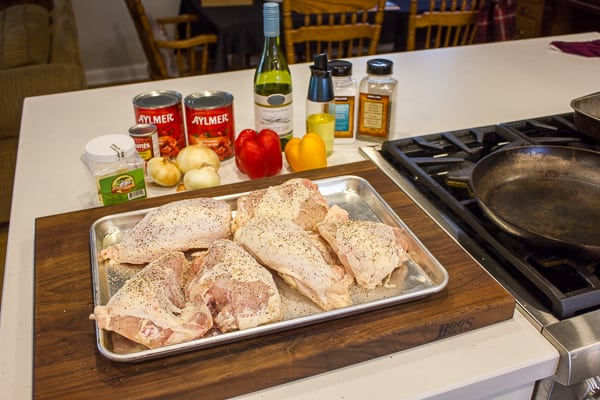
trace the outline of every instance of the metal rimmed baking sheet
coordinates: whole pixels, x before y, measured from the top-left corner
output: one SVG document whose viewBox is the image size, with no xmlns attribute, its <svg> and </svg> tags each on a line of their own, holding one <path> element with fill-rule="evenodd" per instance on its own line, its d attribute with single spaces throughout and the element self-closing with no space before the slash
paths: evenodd
<svg viewBox="0 0 600 400">
<path fill-rule="evenodd" d="M 141 346 L 128 348 L 128 352 L 123 353 L 117 350 L 114 339 L 119 335 L 99 329 L 96 323 L 97 346 L 101 354 L 114 361 L 127 362 L 137 362 L 229 343 L 240 340 L 352 315 L 419 299 L 442 290 L 448 284 L 448 273 L 368 182 L 363 178 L 355 176 L 343 176 L 314 181 L 331 206 L 336 204 L 349 212 L 351 219 L 379 221 L 403 229 L 408 240 L 409 256 L 406 276 L 392 275 L 389 285 L 370 290 L 361 289 L 354 285 L 352 291 L 353 305 L 330 311 L 323 311 L 275 277 L 282 297 L 285 317 L 282 321 L 244 330 L 211 335 L 188 342 L 152 349 Z M 113 294 L 141 268 L 99 261 L 99 254 L 102 249 L 119 241 L 150 209 L 145 209 L 106 216 L 95 221 L 90 229 L 91 266 L 95 305 L 105 305 Z M 235 212 L 237 199 L 248 192 L 216 197 L 227 201 Z"/>
</svg>

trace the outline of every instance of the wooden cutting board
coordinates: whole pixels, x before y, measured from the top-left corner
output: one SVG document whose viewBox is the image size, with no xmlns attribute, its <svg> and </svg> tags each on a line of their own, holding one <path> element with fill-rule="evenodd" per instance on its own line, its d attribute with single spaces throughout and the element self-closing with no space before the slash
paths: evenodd
<svg viewBox="0 0 600 400">
<path fill-rule="evenodd" d="M 230 397 L 267 388 L 414 347 L 512 318 L 515 305 L 515 300 L 477 264 L 382 172 L 368 160 L 357 163 L 223 186 L 199 192 L 187 192 L 125 204 L 86 210 L 36 219 L 35 235 L 35 318 L 33 391 L 35 399 L 80 398 L 99 399 L 176 398 L 216 399 Z M 342 175 L 356 175 L 366 178 L 447 270 L 450 278 L 447 287 L 439 293 L 414 301 L 363 314 L 352 316 L 221 346 L 134 364 L 112 362 L 97 352 L 94 322 L 87 318 L 93 310 L 93 300 L 89 245 L 89 227 L 98 218 L 134 209 L 144 209 L 180 199 L 199 196 L 217 196 L 243 192 L 278 184 L 294 176 L 316 179 Z"/>
</svg>

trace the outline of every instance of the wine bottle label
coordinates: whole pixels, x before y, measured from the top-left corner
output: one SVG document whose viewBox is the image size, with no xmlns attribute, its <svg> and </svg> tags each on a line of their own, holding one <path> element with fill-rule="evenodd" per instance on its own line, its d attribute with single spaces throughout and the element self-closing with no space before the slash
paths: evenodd
<svg viewBox="0 0 600 400">
<path fill-rule="evenodd" d="M 353 138 L 354 121 L 355 96 L 337 96 L 334 98 L 335 106 L 335 113 L 336 117 L 335 126 L 335 138 Z"/>
<path fill-rule="evenodd" d="M 389 124 L 390 98 L 386 95 L 360 93 L 359 101 L 358 124 L 358 134 L 369 137 L 380 138 L 386 138 L 388 134 Z"/>
<path fill-rule="evenodd" d="M 288 94 L 275 94 L 267 96 L 263 96 L 258 94 L 254 94 L 255 106 L 255 124 L 258 131 L 266 128 L 274 130 L 279 136 L 284 137 L 289 135 L 293 130 L 293 122 L 292 93 Z"/>
</svg>

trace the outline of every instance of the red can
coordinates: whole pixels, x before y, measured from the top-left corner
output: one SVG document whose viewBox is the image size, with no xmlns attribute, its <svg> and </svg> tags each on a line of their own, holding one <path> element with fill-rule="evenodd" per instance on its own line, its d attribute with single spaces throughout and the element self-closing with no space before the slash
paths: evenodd
<svg viewBox="0 0 600 400">
<path fill-rule="evenodd" d="M 134 140 L 136 149 L 138 153 L 145 162 L 156 156 L 160 156 L 160 151 L 157 127 L 152 124 L 136 124 L 128 129 L 129 134 Z"/>
<path fill-rule="evenodd" d="M 133 98 L 136 123 L 141 124 L 152 124 L 157 127 L 160 152 L 161 156 L 171 159 L 175 158 L 181 149 L 186 146 L 186 142 L 182 110 L 182 95 L 175 91 L 164 90 L 162 91 L 154 91 L 142 93 Z"/>
<path fill-rule="evenodd" d="M 184 100 L 186 125 L 189 145 L 201 143 L 214 150 L 221 160 L 231 158 L 234 154 L 234 142 L 235 136 L 233 106 L 233 96 L 229 93 L 221 91 L 208 90 L 188 95 Z"/>
</svg>

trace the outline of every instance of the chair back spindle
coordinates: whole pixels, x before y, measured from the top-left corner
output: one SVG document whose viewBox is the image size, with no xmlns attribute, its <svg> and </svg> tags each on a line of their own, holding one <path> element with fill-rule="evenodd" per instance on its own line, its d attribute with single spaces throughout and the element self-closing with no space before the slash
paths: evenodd
<svg viewBox="0 0 600 400">
<path fill-rule="evenodd" d="M 382 28 L 386 0 L 283 0 L 283 17 L 285 46 L 288 63 L 312 61 L 312 56 L 326 51 L 330 58 L 341 58 L 366 55 L 372 55 L 376 53 Z"/>
<path fill-rule="evenodd" d="M 152 21 L 147 13 L 141 0 L 124 0 L 134 23 L 137 33 L 148 61 L 150 79 L 162 79 L 208 73 L 209 69 L 209 45 L 216 43 L 218 39 L 217 35 L 211 34 L 193 35 L 193 27 L 200 23 L 198 15 L 188 14 L 158 18 Z M 167 32 L 172 33 L 173 39 L 168 38 Z"/>
<path fill-rule="evenodd" d="M 419 0 L 411 0 L 409 11 L 409 22 L 406 49 L 410 51 L 422 48 L 424 49 L 446 47 L 473 44 L 475 37 L 477 20 L 480 8 L 484 0 L 429 0 L 427 10 L 419 13 L 418 6 Z"/>
</svg>

